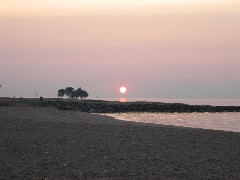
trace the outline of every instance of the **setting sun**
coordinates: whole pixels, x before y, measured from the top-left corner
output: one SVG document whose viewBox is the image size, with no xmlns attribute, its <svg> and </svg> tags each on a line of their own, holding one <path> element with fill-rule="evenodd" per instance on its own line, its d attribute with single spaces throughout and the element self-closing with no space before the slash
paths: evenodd
<svg viewBox="0 0 240 180">
<path fill-rule="evenodd" d="M 124 94 L 127 90 L 126 87 L 121 87 L 120 90 L 120 92 Z"/>
</svg>

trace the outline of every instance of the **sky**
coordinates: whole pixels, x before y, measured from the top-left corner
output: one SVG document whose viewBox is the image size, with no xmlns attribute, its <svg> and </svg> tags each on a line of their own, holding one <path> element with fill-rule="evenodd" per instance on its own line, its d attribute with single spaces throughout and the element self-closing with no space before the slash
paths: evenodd
<svg viewBox="0 0 240 180">
<path fill-rule="evenodd" d="M 134 98 L 221 98 L 240 98 L 240 0 L 109 0 L 0 0 L 0 85 L 0 97 L 34 97 L 36 93 L 40 96 L 49 97 L 56 97 L 59 89 L 69 86 L 76 88 L 81 87 L 89 92 L 90 98 L 118 98 L 124 96 L 119 93 L 120 86 L 126 86 L 128 90 L 125 97 Z"/>
</svg>

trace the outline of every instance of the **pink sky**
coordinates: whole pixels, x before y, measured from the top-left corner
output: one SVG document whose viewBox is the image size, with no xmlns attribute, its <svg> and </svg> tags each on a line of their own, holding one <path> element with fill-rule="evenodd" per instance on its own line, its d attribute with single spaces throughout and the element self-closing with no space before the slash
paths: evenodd
<svg viewBox="0 0 240 180">
<path fill-rule="evenodd" d="M 85 1 L 81 4 L 74 0 L 68 1 L 62 0 L 57 2 L 53 0 L 46 1 L 39 1 L 35 4 L 28 0 L 23 1 L 27 6 L 20 5 L 17 0 L 0 1 L 0 82 L 3 86 L 0 90 L 0 96 L 33 96 L 36 91 L 39 95 L 51 97 L 55 96 L 58 89 L 70 86 L 76 88 L 80 86 L 88 91 L 91 97 L 119 97 L 118 87 L 125 84 L 129 88 L 128 97 L 188 98 L 240 98 L 240 86 L 239 82 L 240 72 L 240 10 L 239 1 L 190 1 L 182 0 L 180 4 L 175 1 L 124 1 L 117 5 L 117 1 L 105 0 L 103 4 L 99 4 L 96 0 Z"/>
</svg>

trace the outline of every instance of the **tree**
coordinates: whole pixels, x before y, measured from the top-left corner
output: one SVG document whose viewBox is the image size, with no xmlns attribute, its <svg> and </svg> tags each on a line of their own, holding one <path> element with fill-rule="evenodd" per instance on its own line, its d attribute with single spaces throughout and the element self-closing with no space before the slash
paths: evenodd
<svg viewBox="0 0 240 180">
<path fill-rule="evenodd" d="M 65 90 L 64 89 L 60 89 L 59 91 L 58 89 L 58 97 L 62 97 L 62 99 L 65 94 Z"/>
<path fill-rule="evenodd" d="M 75 89 L 73 92 L 72 90 L 71 99 L 72 99 L 76 98 L 77 100 L 77 93 Z"/>
<path fill-rule="evenodd" d="M 82 90 L 80 94 L 80 97 L 81 99 L 89 97 L 88 96 L 88 95 L 87 91 L 83 90 Z"/>
<path fill-rule="evenodd" d="M 72 97 L 74 89 L 75 88 L 70 87 L 66 87 L 65 92 L 65 93 L 70 99 L 74 98 Z"/>
<path fill-rule="evenodd" d="M 58 97 L 62 97 L 62 99 L 64 95 L 67 95 L 69 99 L 73 99 L 76 98 L 76 99 L 80 97 L 81 99 L 86 98 L 89 96 L 87 91 L 83 90 L 80 86 L 78 89 L 74 90 L 74 88 L 70 87 L 65 87 L 67 88 L 58 90 Z"/>
<path fill-rule="evenodd" d="M 75 90 L 75 94 L 76 100 L 79 96 L 80 98 L 81 92 L 84 91 L 80 88 L 82 87 L 78 88 L 79 89 Z"/>
<path fill-rule="evenodd" d="M 87 91 L 84 90 L 83 93 L 83 98 L 87 98 L 89 96 Z"/>
</svg>

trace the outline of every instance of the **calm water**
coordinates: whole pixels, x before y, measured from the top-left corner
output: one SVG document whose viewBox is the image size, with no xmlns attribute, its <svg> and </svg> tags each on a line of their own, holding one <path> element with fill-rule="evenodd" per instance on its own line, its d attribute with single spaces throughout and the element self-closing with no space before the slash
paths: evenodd
<svg viewBox="0 0 240 180">
<path fill-rule="evenodd" d="M 205 105 L 222 106 L 240 106 L 240 99 L 172 99 L 154 98 L 95 98 L 95 100 L 105 100 L 112 101 L 129 102 L 140 101 L 157 102 L 175 103 L 183 103 L 193 105 Z"/>
<path fill-rule="evenodd" d="M 239 112 L 235 113 L 130 113 L 110 114 L 106 114 L 120 120 L 131 121 L 147 123 L 178 126 L 208 129 L 229 131 L 240 132 L 240 113 Z M 149 98 L 107 98 L 102 100 L 104 100 L 125 102 L 140 101 L 156 102 L 177 103 L 183 103 L 193 105 L 201 105 L 224 106 L 240 106 L 240 99 L 171 99 Z"/>
<path fill-rule="evenodd" d="M 158 124 L 167 125 L 179 126 L 197 128 L 209 129 L 218 130 L 231 131 L 236 132 L 240 132 L 240 113 L 238 112 L 234 113 L 236 112 L 227 113 L 223 112 L 225 113 L 110 113 L 104 114 L 115 118 L 121 120 L 128 121 L 132 121 L 146 123 Z"/>
</svg>

